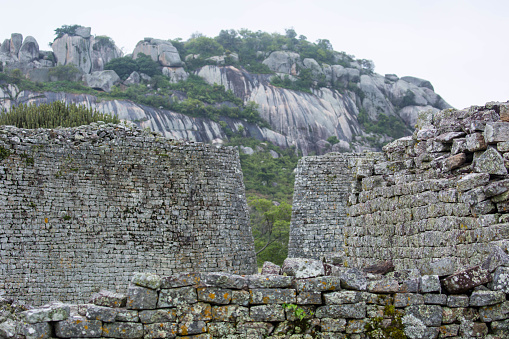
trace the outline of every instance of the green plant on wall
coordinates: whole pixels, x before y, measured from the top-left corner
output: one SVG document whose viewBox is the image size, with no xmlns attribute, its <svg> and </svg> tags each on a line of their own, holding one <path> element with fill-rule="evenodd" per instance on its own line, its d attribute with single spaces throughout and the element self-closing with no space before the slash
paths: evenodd
<svg viewBox="0 0 509 339">
<path fill-rule="evenodd" d="M 369 319 L 365 326 L 366 334 L 367 338 L 380 339 L 407 339 L 404 330 L 404 326 L 402 322 L 403 315 L 402 312 L 396 309 L 391 300 L 388 300 L 384 307 L 382 316 L 375 317 Z"/>
<path fill-rule="evenodd" d="M 312 329 L 312 325 L 309 320 L 314 314 L 311 310 L 307 310 L 295 304 L 290 304 L 284 303 L 283 307 L 286 311 L 289 319 L 293 318 L 294 320 L 290 322 L 293 326 L 293 329 L 296 334 L 301 334 L 310 332 L 313 333 Z"/>
</svg>

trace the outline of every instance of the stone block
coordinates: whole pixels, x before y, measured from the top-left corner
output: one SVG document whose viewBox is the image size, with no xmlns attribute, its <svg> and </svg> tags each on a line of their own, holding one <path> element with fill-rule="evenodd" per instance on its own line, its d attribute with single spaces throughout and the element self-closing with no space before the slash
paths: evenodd
<svg viewBox="0 0 509 339">
<path fill-rule="evenodd" d="M 297 292 L 312 292 L 317 291 L 315 292 L 330 291 L 336 291 L 341 289 L 341 278 L 334 276 L 325 276 L 321 277 L 306 279 L 299 279 L 294 281 L 294 286 Z"/>
<path fill-rule="evenodd" d="M 505 266 L 505 267 L 509 266 L 509 256 L 498 246 L 494 246 L 490 254 L 486 260 L 485 260 L 481 266 L 484 269 L 490 272 L 494 272 L 494 271 L 501 266 Z M 509 273 L 509 268 L 507 272 Z M 509 279 L 509 275 L 507 278 Z M 494 276 L 494 280 L 496 279 Z"/>
<path fill-rule="evenodd" d="M 503 180 L 492 182 L 484 188 L 484 192 L 487 198 L 499 195 L 508 191 L 509 191 L 509 180 L 507 179 Z"/>
<path fill-rule="evenodd" d="M 509 141 L 505 141 L 507 142 L 501 142 L 497 144 L 497 150 L 500 152 L 509 152 Z"/>
<path fill-rule="evenodd" d="M 158 299 L 158 294 L 156 290 L 134 285 L 130 285 L 128 289 L 126 305 L 126 309 L 138 309 L 136 310 L 145 309 L 155 309 L 157 305 Z"/>
<path fill-rule="evenodd" d="M 56 336 L 60 338 L 98 338 L 103 336 L 102 322 L 97 320 L 89 320 L 84 317 L 78 316 L 71 316 L 65 320 L 59 321 L 55 323 L 54 327 Z"/>
<path fill-rule="evenodd" d="M 438 275 L 425 275 L 421 277 L 420 288 L 421 292 L 424 293 L 441 292 L 441 287 L 440 280 Z"/>
<path fill-rule="evenodd" d="M 232 295 L 231 304 L 235 304 L 244 306 L 248 306 L 249 304 L 250 294 L 248 291 L 238 290 L 232 290 Z"/>
<path fill-rule="evenodd" d="M 452 294 L 461 293 L 465 292 L 473 288 L 487 283 L 492 280 L 491 274 L 486 270 L 478 266 L 474 266 L 443 279 L 442 282 L 447 291 Z"/>
<path fill-rule="evenodd" d="M 451 154 L 456 154 L 461 153 L 467 150 L 466 141 L 466 139 L 464 138 L 460 138 L 458 139 L 454 139 L 451 148 Z"/>
<path fill-rule="evenodd" d="M 440 305 L 444 306 L 447 305 L 448 296 L 444 294 L 438 294 L 426 293 L 428 294 L 424 294 L 424 304 L 433 305 Z"/>
<path fill-rule="evenodd" d="M 231 322 L 244 321 L 253 321 L 249 316 L 249 308 L 236 305 L 228 305 L 224 306 L 212 306 L 212 319 L 215 321 Z"/>
<path fill-rule="evenodd" d="M 450 307 L 468 307 L 469 305 L 469 297 L 466 295 L 449 295 L 447 298 L 447 306 Z"/>
<path fill-rule="evenodd" d="M 100 306 L 111 307 L 126 307 L 127 296 L 121 293 L 117 293 L 105 290 L 101 290 L 97 293 L 93 294 L 89 302 L 90 303 Z"/>
<path fill-rule="evenodd" d="M 465 191 L 481 186 L 485 187 L 488 183 L 490 178 L 489 174 L 485 173 L 473 173 L 462 176 L 458 181 L 457 179 L 457 189 L 460 191 Z"/>
<path fill-rule="evenodd" d="M 246 337 L 247 338 L 260 338 L 266 337 L 273 331 L 274 327 L 272 324 L 264 322 L 242 322 L 237 325 L 236 333 L 240 335 L 240 338 Z"/>
<path fill-rule="evenodd" d="M 474 291 L 470 297 L 469 306 L 484 306 L 493 305 L 504 302 L 506 300 L 506 296 L 504 292 L 500 291 L 493 291 L 477 290 L 479 291 Z"/>
<path fill-rule="evenodd" d="M 221 272 L 212 272 L 210 273 L 202 273 L 201 278 L 200 285 L 210 287 L 214 287 L 230 289 L 242 289 L 247 288 L 247 280 L 245 277 L 238 275 Z"/>
<path fill-rule="evenodd" d="M 418 294 L 410 293 L 396 293 L 394 296 L 394 306 L 398 308 L 407 307 L 407 306 L 424 304 L 424 300 L 422 295 Z"/>
<path fill-rule="evenodd" d="M 491 323 L 491 327 L 495 335 L 507 335 L 508 332 L 509 334 L 509 319 L 501 321 L 495 321 Z M 497 339 L 499 338 L 494 338 Z"/>
<path fill-rule="evenodd" d="M 177 313 L 175 309 L 158 309 L 156 310 L 144 310 L 139 312 L 139 321 L 145 324 L 175 322 L 177 318 Z"/>
<path fill-rule="evenodd" d="M 466 162 L 467 158 L 465 154 L 466 153 L 460 153 L 449 157 L 443 162 L 443 166 L 442 167 L 443 171 L 450 171 L 454 169 L 462 167 Z"/>
<path fill-rule="evenodd" d="M 208 302 L 215 304 L 229 304 L 231 300 L 232 296 L 232 290 L 219 288 L 209 287 L 200 287 L 196 289 L 197 295 L 198 300 Z"/>
<path fill-rule="evenodd" d="M 58 303 L 52 303 L 54 304 L 47 305 L 40 308 L 33 309 L 22 312 L 22 316 L 24 317 L 26 322 L 31 323 L 35 323 L 55 321 L 59 321 L 64 320 L 68 318 L 70 313 L 70 309 L 69 305 Z"/>
<path fill-rule="evenodd" d="M 346 329 L 346 320 L 344 319 L 324 318 L 322 319 L 321 320 L 321 330 L 324 332 L 344 332 Z"/>
<path fill-rule="evenodd" d="M 120 322 L 118 323 L 110 323 L 104 324 L 103 328 L 102 337 L 112 338 L 127 339 L 132 339 L 141 338 L 144 334 L 144 328 L 143 324 L 139 323 Z"/>
<path fill-rule="evenodd" d="M 119 322 L 138 322 L 139 320 L 138 310 L 133 310 L 121 309 L 117 311 L 116 318 L 115 320 Z"/>
<path fill-rule="evenodd" d="M 278 321 L 282 321 L 286 320 L 285 311 L 282 305 L 274 304 L 269 305 L 252 306 L 250 309 L 250 316 L 253 321 L 266 321 L 271 322 Z"/>
<path fill-rule="evenodd" d="M 296 303 L 297 305 L 301 305 L 322 304 L 322 293 L 320 292 L 300 292 L 299 294 L 298 292 L 296 299 Z"/>
<path fill-rule="evenodd" d="M 156 289 L 160 288 L 161 284 L 161 278 L 159 275 L 150 273 L 142 273 L 136 272 L 133 276 L 131 282 L 133 284 L 144 287 L 152 289 Z"/>
<path fill-rule="evenodd" d="M 509 294 L 509 267 L 498 267 L 495 271 L 493 275 L 493 280 L 490 284 L 489 286 L 492 290 L 497 291 L 501 291 Z"/>
<path fill-rule="evenodd" d="M 293 278 L 289 276 L 274 275 L 270 275 L 253 275 L 247 276 L 248 288 L 281 288 L 290 287 L 292 283 Z"/>
<path fill-rule="evenodd" d="M 196 289 L 192 287 L 179 287 L 181 288 L 165 289 L 161 289 L 158 300 L 157 305 L 159 308 L 170 307 L 175 307 L 180 305 L 196 303 L 198 301 L 197 296 Z"/>
<path fill-rule="evenodd" d="M 488 122 L 485 128 L 484 135 L 486 143 L 490 144 L 509 141 L 509 122 Z"/>
<path fill-rule="evenodd" d="M 94 305 L 85 305 L 86 309 L 85 314 L 86 318 L 90 320 L 98 320 L 104 322 L 113 322 L 115 321 L 118 309 Z"/>
<path fill-rule="evenodd" d="M 332 305 L 328 305 L 319 307 L 316 309 L 315 318 L 343 318 L 358 319 L 362 319 L 366 317 L 366 304 L 362 302 L 354 304 Z"/>
<path fill-rule="evenodd" d="M 458 324 L 450 324 L 448 325 L 444 325 L 440 326 L 439 331 L 439 338 L 454 337 L 458 336 L 459 326 Z"/>
<path fill-rule="evenodd" d="M 190 322 L 202 320 L 204 321 L 208 321 L 212 320 L 212 309 L 211 305 L 203 302 L 199 302 L 191 305 L 185 305 L 177 307 L 177 314 L 179 318 L 179 322 Z"/>
<path fill-rule="evenodd" d="M 418 141 L 428 140 L 434 138 L 438 135 L 438 131 L 434 128 L 425 128 L 417 131 L 417 135 L 416 136 Z M 387 152 L 387 148 L 383 150 Z"/>
<path fill-rule="evenodd" d="M 437 261 L 431 262 L 432 263 L 422 265 L 421 272 L 423 275 L 427 275 L 431 276 L 435 275 L 441 277 L 453 274 L 457 268 L 457 262 L 455 258 L 447 257 L 448 258 L 443 258 Z M 448 190 L 448 195 L 453 195 L 448 199 L 442 198 L 446 200 L 452 200 L 448 202 L 455 202 L 457 199 L 457 194 L 456 190 Z"/>
<path fill-rule="evenodd" d="M 281 272 L 281 268 L 280 266 L 268 261 L 265 261 L 263 264 L 261 274 L 264 275 L 279 275 Z"/>
<path fill-rule="evenodd" d="M 282 273 L 286 273 L 288 276 L 293 276 L 300 279 L 303 278 L 311 278 L 325 275 L 323 263 L 319 260 L 298 258 L 287 258 L 284 262 L 282 268 Z"/>
<path fill-rule="evenodd" d="M 20 324 L 20 334 L 24 336 L 27 339 L 46 339 L 52 337 L 52 328 L 48 322 L 42 322 L 40 323 L 36 323 L 32 324 L 28 323 L 24 323 Z M 4 337 L 11 337 L 4 331 L 0 330 L 0 334 Z M 11 332 L 13 337 L 17 333 L 15 332 Z M 14 330 L 16 324 L 13 320 Z"/>
<path fill-rule="evenodd" d="M 397 280 L 384 278 L 384 279 L 380 280 L 370 281 L 367 284 L 367 291 L 374 293 L 395 293 L 399 291 L 400 290 L 400 286 Z"/>
<path fill-rule="evenodd" d="M 213 338 L 235 338 L 234 333 L 235 335 L 236 329 L 235 324 L 231 323 L 217 322 L 211 322 L 209 323 L 208 324 L 208 330 L 209 334 L 213 336 Z"/>
<path fill-rule="evenodd" d="M 508 172 L 504 164 L 504 160 L 499 152 L 493 147 L 490 147 L 479 156 L 474 159 L 473 164 L 473 168 L 475 172 L 482 173 L 488 173 L 494 175 L 507 175 Z"/>
<path fill-rule="evenodd" d="M 484 136 L 480 133 L 472 133 L 474 134 L 467 135 L 465 138 L 466 143 L 466 147 L 469 152 L 472 152 L 484 150 L 488 147 L 487 146 Z"/>
<path fill-rule="evenodd" d="M 207 331 L 207 324 L 203 321 L 191 321 L 193 322 L 179 323 L 178 326 L 178 334 L 186 336 L 189 335 L 195 335 L 199 334 L 204 333 Z"/>
<path fill-rule="evenodd" d="M 196 286 L 200 283 L 201 279 L 201 273 L 180 273 L 182 274 L 177 274 L 170 276 L 165 276 L 161 278 L 161 282 L 160 289 L 168 289 L 181 287 L 192 286 Z"/>
<path fill-rule="evenodd" d="M 490 322 L 500 320 L 504 320 L 509 318 L 509 301 L 504 301 L 504 302 L 493 305 L 488 306 L 480 307 L 479 312 L 480 320 L 484 322 Z"/>
<path fill-rule="evenodd" d="M 347 304 L 360 302 L 362 297 L 361 292 L 355 291 L 337 291 L 339 292 L 324 293 L 323 295 L 325 304 Z"/>
<path fill-rule="evenodd" d="M 347 323 L 346 329 L 346 333 L 351 334 L 363 333 L 366 332 L 366 328 L 367 322 L 365 319 L 354 319 L 352 320 L 348 320 Z"/>
<path fill-rule="evenodd" d="M 442 322 L 442 316 L 443 310 L 441 306 L 435 305 L 414 305 L 406 308 L 404 313 L 409 314 L 420 320 L 427 326 L 440 326 Z"/>
<path fill-rule="evenodd" d="M 296 303 L 296 291 L 293 289 L 250 289 L 250 304 L 254 305 L 259 304 L 273 304 Z"/>
<path fill-rule="evenodd" d="M 147 324 L 143 326 L 144 333 L 143 338 L 146 339 L 152 339 L 175 338 L 178 332 L 178 327 L 177 323 L 163 322 L 161 323 L 155 323 Z"/>
</svg>

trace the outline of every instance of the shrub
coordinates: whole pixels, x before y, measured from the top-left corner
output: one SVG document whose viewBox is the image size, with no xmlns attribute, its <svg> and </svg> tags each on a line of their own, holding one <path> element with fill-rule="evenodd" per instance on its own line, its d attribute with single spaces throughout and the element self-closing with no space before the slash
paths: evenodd
<svg viewBox="0 0 509 339">
<path fill-rule="evenodd" d="M 59 81 L 76 81 L 78 76 L 82 73 L 81 72 L 77 67 L 71 64 L 67 65 L 59 65 L 50 69 L 48 72 L 49 77 L 54 77 Z"/>
<path fill-rule="evenodd" d="M 63 25 L 59 28 L 55 29 L 55 32 L 56 36 L 54 40 L 55 40 L 65 35 L 66 34 L 70 36 L 73 36 L 78 28 L 83 27 L 84 26 L 78 25 Z"/>
<path fill-rule="evenodd" d="M 67 105 L 63 102 L 58 101 L 48 104 L 42 104 L 38 105 L 32 104 L 28 105 L 22 104 L 18 106 L 12 107 L 10 111 L 5 111 L 0 114 L 0 125 L 13 125 L 19 128 L 25 128 L 29 129 L 42 128 L 71 127 L 75 127 L 88 124 L 92 122 L 99 121 L 118 123 L 121 121 L 115 116 L 101 113 L 81 105 L 69 104 Z"/>
</svg>

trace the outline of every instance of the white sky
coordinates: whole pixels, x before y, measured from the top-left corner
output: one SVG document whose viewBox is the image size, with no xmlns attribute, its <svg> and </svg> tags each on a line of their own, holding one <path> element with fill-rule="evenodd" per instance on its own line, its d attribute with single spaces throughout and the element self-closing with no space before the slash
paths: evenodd
<svg viewBox="0 0 509 339">
<path fill-rule="evenodd" d="M 429 80 L 434 85 L 435 91 L 457 109 L 473 105 L 482 105 L 488 101 L 509 101 L 509 25 L 507 21 L 509 1 L 499 0 L 358 0 L 261 0 L 257 1 L 227 0 L 160 1 L 150 0 L 112 0 L 73 2 L 68 0 L 36 1 L 5 1 L 1 3 L 0 39 L 8 38 L 14 32 L 35 36 L 41 49 L 50 50 L 47 43 L 54 39 L 54 28 L 75 24 L 92 27 L 92 34 L 109 36 L 127 53 L 131 52 L 137 42 L 145 37 L 172 39 L 180 37 L 186 40 L 194 32 L 200 32 L 210 37 L 216 36 L 221 29 L 245 29 L 284 33 L 285 28 L 293 28 L 313 42 L 320 38 L 329 39 L 336 50 L 374 61 L 376 73 L 394 73 L 400 76 L 411 75 Z"/>
</svg>

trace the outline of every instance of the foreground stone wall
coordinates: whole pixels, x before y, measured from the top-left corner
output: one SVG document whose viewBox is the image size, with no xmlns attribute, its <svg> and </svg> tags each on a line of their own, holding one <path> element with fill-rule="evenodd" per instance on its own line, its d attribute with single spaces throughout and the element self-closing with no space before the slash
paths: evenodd
<svg viewBox="0 0 509 339">
<path fill-rule="evenodd" d="M 101 288 L 126 289 L 129 277 L 136 271 L 158 272 L 166 274 L 192 270 L 228 272 L 242 274 L 253 273 L 256 269 L 253 240 L 250 229 L 241 170 L 237 152 L 232 148 L 172 141 L 137 129 L 132 126 L 95 124 L 72 129 L 26 130 L 0 125 L 0 289 L 38 305 L 53 299 L 80 301 Z"/>
<path fill-rule="evenodd" d="M 357 186 L 349 198 L 349 217 L 344 230 L 345 258 L 347 264 L 357 268 L 372 264 L 375 259 L 385 260 L 392 259 L 397 268 L 425 268 L 443 258 L 450 258 L 447 264 L 449 272 L 470 264 L 478 264 L 496 244 L 506 249 L 509 238 L 509 178 L 507 169 L 509 165 L 509 103 L 490 103 L 483 107 L 472 107 L 466 110 L 445 110 L 438 113 L 425 112 L 420 115 L 415 135 L 394 141 L 383 148 L 383 156 L 370 163 L 360 161 L 356 171 Z"/>
<path fill-rule="evenodd" d="M 331 265 L 323 265 L 321 261 L 301 259 L 287 259 L 280 272 L 287 275 L 264 274 L 243 276 L 221 273 L 191 273 L 168 276 L 139 273 L 134 275 L 126 295 L 102 291 L 92 296 L 88 304 L 73 305 L 56 303 L 18 313 L 3 312 L 3 317 L 0 321 L 0 335 L 7 338 L 19 337 L 44 339 L 49 337 L 66 338 L 85 338 L 104 337 L 124 339 L 181 338 L 331 338 L 412 338 L 480 338 L 501 339 L 509 337 L 509 302 L 506 297 L 509 290 L 509 259 L 506 255 L 495 251 L 482 267 L 477 266 L 449 277 L 434 275 L 420 275 L 418 270 L 393 271 L 382 275 Z M 1 305 L 13 306 L 13 302 L 0 298 Z M 12 307 L 3 307 L 12 312 Z"/>
<path fill-rule="evenodd" d="M 338 153 L 329 153 L 323 156 L 311 156 L 301 158 L 298 163 L 295 182 L 289 242 L 289 257 L 300 257 L 317 259 L 341 252 L 343 247 L 343 228 L 345 224 L 348 197 L 351 191 L 351 186 L 355 181 L 351 171 L 358 158 L 366 157 L 362 154 Z"/>
</svg>

